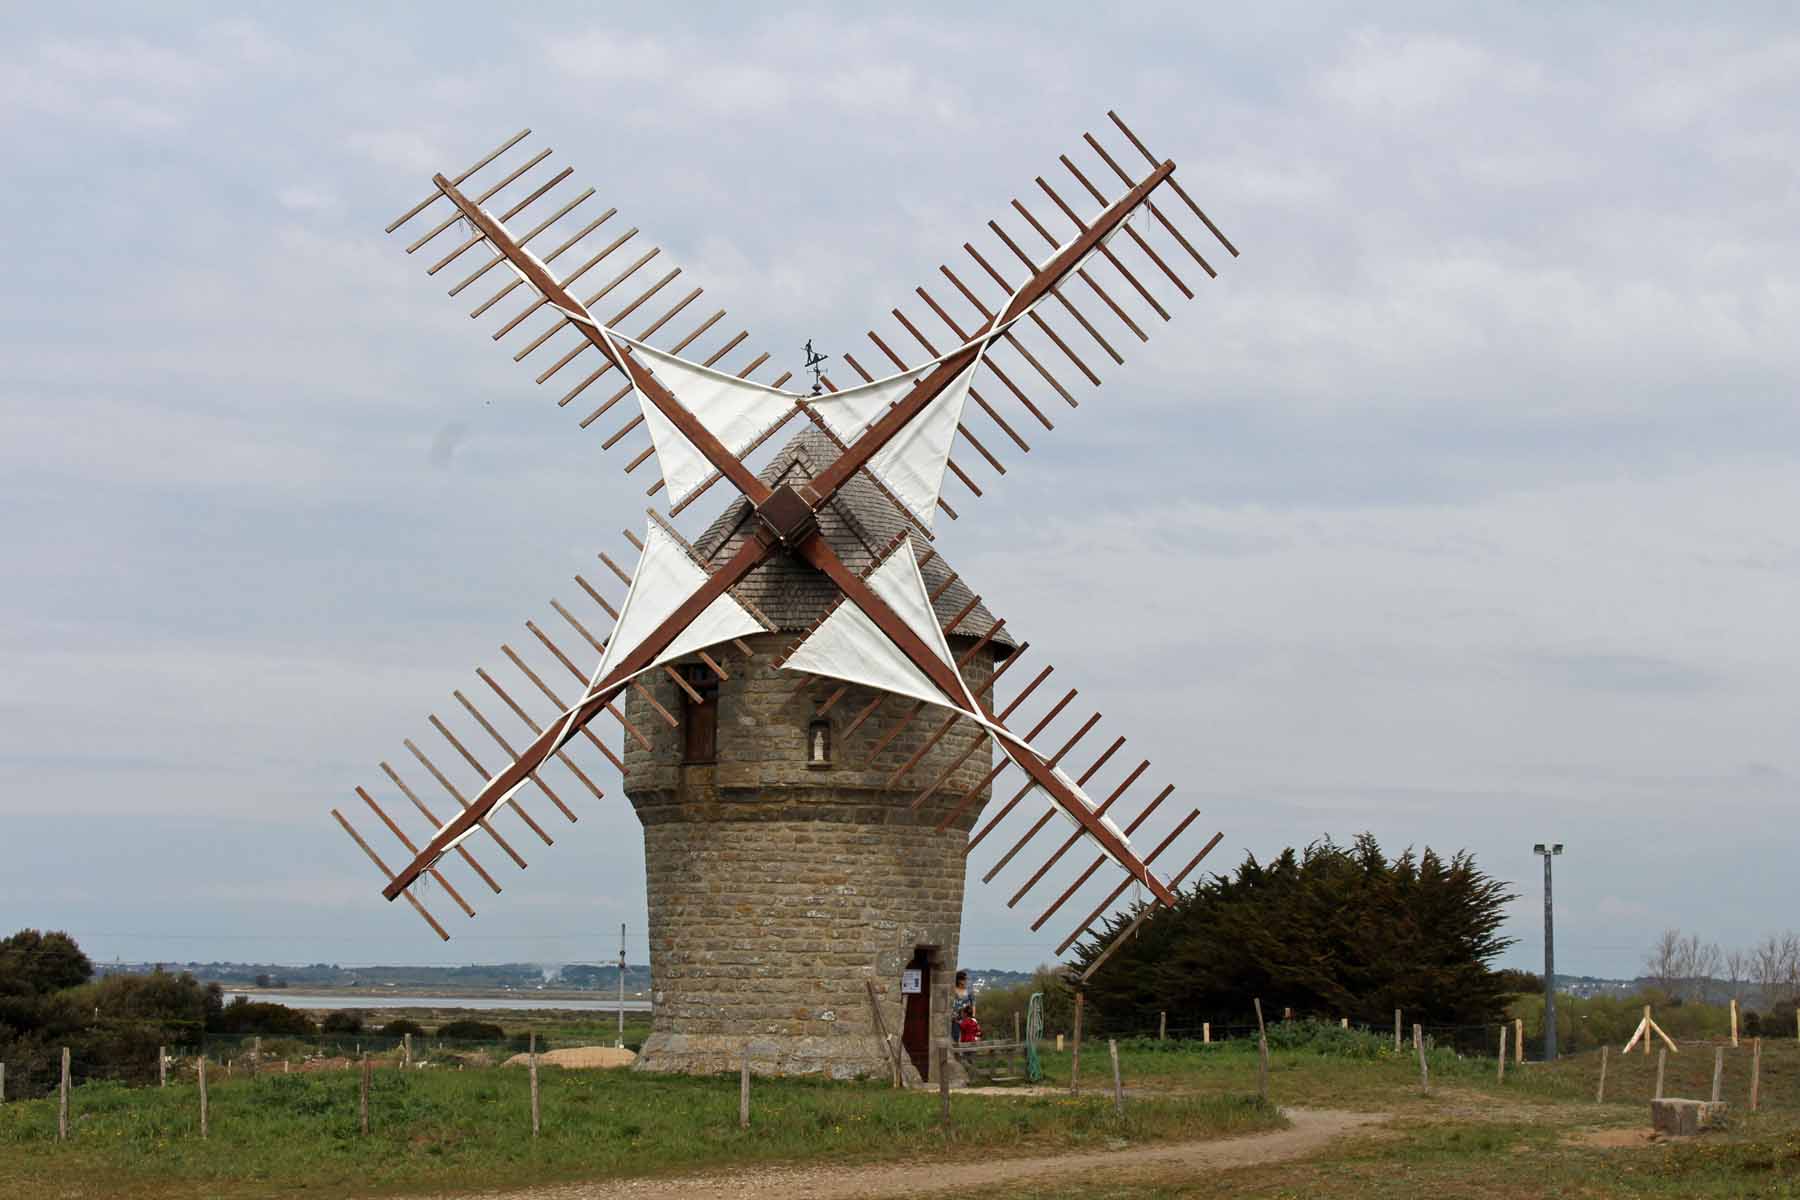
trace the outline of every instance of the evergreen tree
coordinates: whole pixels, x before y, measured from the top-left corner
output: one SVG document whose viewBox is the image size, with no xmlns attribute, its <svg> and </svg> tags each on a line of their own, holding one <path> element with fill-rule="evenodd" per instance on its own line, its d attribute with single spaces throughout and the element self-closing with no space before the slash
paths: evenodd
<svg viewBox="0 0 1800 1200">
<path fill-rule="evenodd" d="M 1222 1022 L 1249 1021 L 1254 999 L 1261 998 L 1266 1013 L 1291 1007 L 1299 1014 L 1385 1026 L 1397 1007 L 1411 1020 L 1440 1025 L 1481 1025 L 1501 1020 L 1511 981 L 1488 966 L 1512 941 L 1499 935 L 1505 904 L 1514 898 L 1507 885 L 1482 873 L 1466 851 L 1446 860 L 1429 849 L 1388 860 L 1373 837 L 1365 833 L 1345 848 L 1327 838 L 1298 852 L 1290 848 L 1265 865 L 1248 856 L 1234 876 L 1214 875 L 1179 893 L 1176 908 L 1158 912 L 1110 957 L 1085 987 L 1096 1029 L 1154 1029 L 1159 1011 Z M 1075 973 L 1085 970 L 1133 919 L 1135 910 L 1108 917 L 1100 935 L 1076 948 Z"/>
</svg>

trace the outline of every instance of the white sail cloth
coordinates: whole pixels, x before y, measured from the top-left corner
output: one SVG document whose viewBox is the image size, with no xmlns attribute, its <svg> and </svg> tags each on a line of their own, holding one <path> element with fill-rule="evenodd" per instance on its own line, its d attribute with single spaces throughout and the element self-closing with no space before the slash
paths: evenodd
<svg viewBox="0 0 1800 1200">
<path fill-rule="evenodd" d="M 1017 763 L 1023 753 L 1048 761 L 1024 740 L 989 719 L 962 679 L 933 609 L 910 542 L 905 541 L 865 579 L 866 583 L 957 677 L 962 702 L 953 702 L 854 602 L 846 598 L 788 655 L 782 669 L 836 678 L 948 708 L 988 729 L 1004 752 Z M 1050 768 L 1075 801 L 1092 813 L 1096 806 L 1076 781 L 1054 765 Z M 1076 828 L 1083 828 L 1073 813 L 1042 787 L 1034 784 L 1032 789 Z M 1129 853 L 1130 842 L 1111 818 L 1101 814 L 1099 820 Z M 1101 851 L 1116 862 L 1118 858 L 1091 836 Z"/>
<path fill-rule="evenodd" d="M 653 521 L 646 525 L 644 546 L 616 624 L 581 699 L 560 720 L 559 743 L 566 735 L 576 710 L 593 697 L 623 659 L 636 649 L 707 580 L 707 574 L 669 533 Z M 728 593 L 721 593 L 660 652 L 626 680 L 701 649 L 739 637 L 764 632 L 764 626 Z M 494 812 L 511 802 L 525 783 L 523 779 L 494 805 Z M 474 825 L 446 846 L 446 853 L 474 832 Z"/>
</svg>

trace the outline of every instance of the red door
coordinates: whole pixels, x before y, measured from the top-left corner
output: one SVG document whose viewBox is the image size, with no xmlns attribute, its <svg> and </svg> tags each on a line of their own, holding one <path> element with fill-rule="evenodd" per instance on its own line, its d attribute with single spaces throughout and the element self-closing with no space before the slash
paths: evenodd
<svg viewBox="0 0 1800 1200">
<path fill-rule="evenodd" d="M 922 947 L 916 949 L 913 959 L 907 966 L 908 975 L 903 977 L 903 989 L 905 1006 L 902 1036 L 903 1045 L 922 1079 L 929 1080 L 931 1076 L 930 1066 L 932 1039 L 930 1008 L 931 987 L 929 953 Z M 918 990 L 914 992 L 904 992 L 905 982 L 911 979 L 910 972 L 917 972 Z"/>
</svg>

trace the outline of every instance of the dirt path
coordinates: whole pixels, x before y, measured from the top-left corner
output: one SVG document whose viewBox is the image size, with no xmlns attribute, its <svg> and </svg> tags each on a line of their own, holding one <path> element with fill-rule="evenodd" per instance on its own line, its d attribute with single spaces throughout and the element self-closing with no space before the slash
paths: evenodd
<svg viewBox="0 0 1800 1200">
<path fill-rule="evenodd" d="M 961 1192 L 1090 1170 L 1179 1171 L 1198 1173 L 1296 1158 L 1313 1153 L 1341 1135 L 1385 1121 L 1386 1114 L 1288 1108 L 1289 1129 L 1225 1139 L 1133 1146 L 1127 1151 L 1077 1153 L 928 1165 L 879 1164 L 863 1167 L 791 1167 L 658 1179 L 620 1180 L 539 1188 L 490 1197 L 485 1200 L 670 1200 L 696 1196 L 747 1197 L 753 1200 L 846 1200 L 865 1197 L 899 1197 Z"/>
</svg>

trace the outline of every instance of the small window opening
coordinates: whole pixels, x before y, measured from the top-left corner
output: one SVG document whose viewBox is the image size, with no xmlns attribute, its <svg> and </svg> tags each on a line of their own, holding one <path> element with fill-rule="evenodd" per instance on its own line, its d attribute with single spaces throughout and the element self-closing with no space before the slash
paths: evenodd
<svg viewBox="0 0 1800 1200">
<path fill-rule="evenodd" d="M 698 665 L 681 667 L 683 680 L 702 698 L 697 703 L 686 691 L 682 691 L 683 763 L 713 763 L 717 761 L 718 679 L 706 667 Z"/>
<path fill-rule="evenodd" d="M 825 767 L 831 764 L 831 726 L 829 720 L 814 720 L 809 727 L 807 745 L 807 762 L 810 767 Z"/>
</svg>

